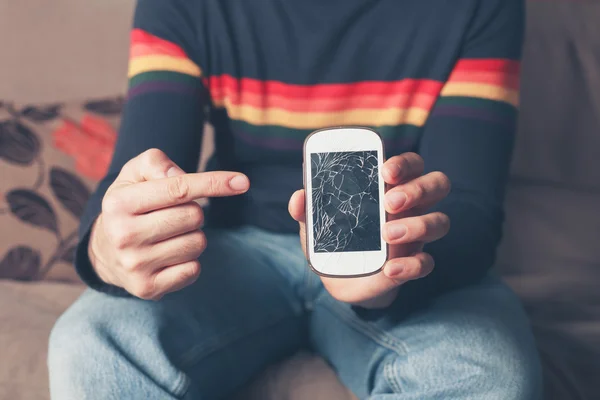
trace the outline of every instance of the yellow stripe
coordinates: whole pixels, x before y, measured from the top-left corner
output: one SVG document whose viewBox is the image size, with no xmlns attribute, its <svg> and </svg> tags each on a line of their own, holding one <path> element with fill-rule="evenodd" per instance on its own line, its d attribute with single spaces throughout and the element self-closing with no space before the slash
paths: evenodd
<svg viewBox="0 0 600 400">
<path fill-rule="evenodd" d="M 357 109 L 334 112 L 295 112 L 277 108 L 262 109 L 245 105 L 234 105 L 226 101 L 225 106 L 231 119 L 239 120 L 255 125 L 273 125 L 296 129 L 315 129 L 325 126 L 344 125 L 393 126 L 403 124 L 409 124 L 423 127 L 430 112 L 420 108 L 412 108 L 404 109 L 394 108 L 375 110 L 377 109 Z"/>
<path fill-rule="evenodd" d="M 128 76 L 130 78 L 143 72 L 156 71 L 170 71 L 185 74 L 196 77 L 201 77 L 201 70 L 195 63 L 188 59 L 164 55 L 152 55 L 133 58 L 130 62 Z"/>
<path fill-rule="evenodd" d="M 473 97 L 506 102 L 516 107 L 519 105 L 519 92 L 517 91 L 494 85 L 473 83 L 456 83 L 448 82 L 441 91 L 441 96 L 450 96 Z"/>
</svg>

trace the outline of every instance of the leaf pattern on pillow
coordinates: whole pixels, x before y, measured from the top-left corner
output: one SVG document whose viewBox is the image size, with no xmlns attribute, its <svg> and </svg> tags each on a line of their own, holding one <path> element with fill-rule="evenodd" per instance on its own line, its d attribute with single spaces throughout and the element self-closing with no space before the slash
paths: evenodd
<svg viewBox="0 0 600 400">
<path fill-rule="evenodd" d="M 95 112 L 95 113 L 103 115 L 113 115 L 121 113 L 123 107 L 124 101 L 124 97 L 119 97 L 114 99 L 105 99 L 97 101 L 90 101 L 84 104 L 84 108 L 89 111 Z"/>
<path fill-rule="evenodd" d="M 12 163 L 24 166 L 30 165 L 39 155 L 41 147 L 40 141 L 33 131 L 16 119 L 10 119 L 0 123 L 0 158 Z"/>
<path fill-rule="evenodd" d="M 59 116 L 60 109 L 62 105 L 60 104 L 53 104 L 55 105 L 43 106 L 28 106 L 23 109 L 20 113 L 22 116 L 33 121 L 38 122 L 44 122 L 55 119 Z"/>
<path fill-rule="evenodd" d="M 26 223 L 47 229 L 58 234 L 58 224 L 55 212 L 50 204 L 41 196 L 32 191 L 24 189 L 17 189 L 9 192 L 6 196 L 7 201 L 10 207 L 12 214 Z"/>
<path fill-rule="evenodd" d="M 61 168 L 53 167 L 50 171 L 50 186 L 54 195 L 60 202 L 71 214 L 77 218 L 79 218 L 83 215 L 84 208 L 90 196 L 90 192 L 89 190 L 80 179 L 73 174 Z"/>
<path fill-rule="evenodd" d="M 33 170 L 25 174 L 35 176 L 34 182 L 18 181 L 18 187 L 13 187 L 0 194 L 0 226 L 19 232 L 23 223 L 47 236 L 42 246 L 17 235 L 15 242 L 9 242 L 4 254 L 0 253 L 0 279 L 37 280 L 42 279 L 59 263 L 70 265 L 74 262 L 77 245 L 77 229 L 72 222 L 80 220 L 91 192 L 87 182 L 96 182 L 103 177 L 109 165 L 117 135 L 114 125 L 120 115 L 124 101 L 123 96 L 82 102 L 72 108 L 65 104 L 31 105 L 17 106 L 12 102 L 0 101 L 0 176 L 10 176 L 16 169 Z M 60 209 L 67 211 L 66 217 L 72 220 L 63 222 L 63 232 L 60 221 L 66 214 L 59 214 Z M 59 273 L 60 279 L 74 280 L 65 277 Z M 56 165 L 56 156 L 61 164 Z M 58 156 L 62 152 L 66 157 Z"/>
<path fill-rule="evenodd" d="M 41 260 L 40 253 L 30 247 L 24 246 L 12 247 L 0 262 L 0 278 L 5 279 L 30 280 L 36 276 L 41 266 Z"/>
</svg>

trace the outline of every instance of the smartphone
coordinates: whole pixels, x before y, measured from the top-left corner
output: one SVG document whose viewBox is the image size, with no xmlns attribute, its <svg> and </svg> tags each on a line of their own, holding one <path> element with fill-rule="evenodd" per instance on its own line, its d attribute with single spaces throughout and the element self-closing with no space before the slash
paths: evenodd
<svg viewBox="0 0 600 400">
<path fill-rule="evenodd" d="M 381 175 L 384 158 L 383 142 L 378 134 L 371 129 L 360 127 L 342 127 L 317 130 L 309 135 L 304 142 L 304 182 L 306 197 L 306 236 L 307 256 L 310 267 L 319 275 L 334 277 L 355 277 L 371 275 L 380 271 L 387 259 L 387 244 L 382 237 L 382 229 L 386 219 L 386 215 L 383 202 L 385 189 L 385 184 Z"/>
</svg>

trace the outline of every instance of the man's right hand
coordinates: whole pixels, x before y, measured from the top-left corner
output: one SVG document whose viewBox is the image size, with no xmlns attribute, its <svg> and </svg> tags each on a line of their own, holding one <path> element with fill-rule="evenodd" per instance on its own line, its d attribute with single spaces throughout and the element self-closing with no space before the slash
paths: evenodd
<svg viewBox="0 0 600 400">
<path fill-rule="evenodd" d="M 88 247 L 88 254 L 98 276 L 106 283 L 121 287 L 136 296 L 145 299 L 159 299 L 167 293 L 179 290 L 195 281 L 200 273 L 198 258 L 206 246 L 206 237 L 200 229 L 204 218 L 202 209 L 194 200 L 205 198 L 237 195 L 246 192 L 249 187 L 249 180 L 244 174 L 222 171 L 187 174 L 183 171 L 160 150 L 151 149 L 131 160 L 123 167 L 119 175 L 107 191 L 102 202 L 102 211 L 93 226 Z"/>
</svg>

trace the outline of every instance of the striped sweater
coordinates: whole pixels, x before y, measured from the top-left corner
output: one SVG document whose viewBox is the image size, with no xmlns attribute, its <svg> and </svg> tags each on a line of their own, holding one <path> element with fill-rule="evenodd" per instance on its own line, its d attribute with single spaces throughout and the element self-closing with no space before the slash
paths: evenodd
<svg viewBox="0 0 600 400">
<path fill-rule="evenodd" d="M 387 157 L 409 151 L 421 153 L 428 171 L 441 170 L 453 181 L 453 192 L 435 208 L 448 214 L 454 223 L 449 235 L 425 248 L 435 259 L 437 267 L 429 277 L 405 285 L 398 301 L 410 304 L 481 278 L 493 263 L 495 250 L 501 235 L 503 197 L 513 143 L 518 102 L 519 68 L 523 31 L 523 0 L 355 0 L 335 1 L 311 0 L 139 0 L 131 34 L 128 99 L 111 167 L 89 203 L 81 227 L 82 244 L 76 264 L 81 276 L 93 287 L 110 291 L 93 273 L 84 248 L 90 227 L 100 210 L 101 198 L 125 162 L 149 148 L 160 148 L 186 171 L 196 171 L 205 122 L 214 125 L 216 150 L 207 168 L 243 171 L 250 177 L 251 189 L 245 196 L 212 200 L 208 212 L 208 224 L 225 227 L 247 224 L 282 233 L 295 233 L 298 227 L 287 213 L 287 203 L 292 192 L 302 186 L 302 142 L 311 131 L 328 126 L 359 125 L 371 127 L 383 136 Z"/>
</svg>

